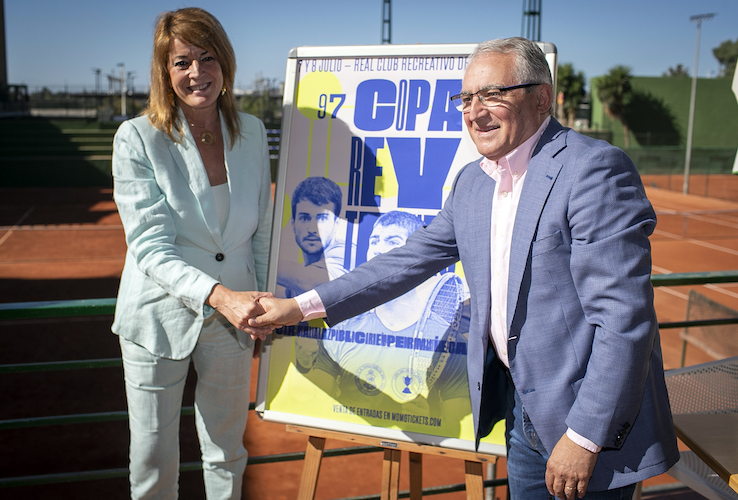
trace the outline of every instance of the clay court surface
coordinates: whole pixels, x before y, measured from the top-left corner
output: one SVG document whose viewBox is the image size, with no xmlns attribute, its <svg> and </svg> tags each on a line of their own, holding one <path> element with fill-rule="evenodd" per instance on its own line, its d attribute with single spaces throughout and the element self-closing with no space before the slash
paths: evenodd
<svg viewBox="0 0 738 500">
<path fill-rule="evenodd" d="M 0 303 L 115 297 L 126 245 L 110 189 L 0 189 Z M 643 177 L 648 193 L 660 219 L 652 241 L 654 274 L 738 270 L 738 176 L 712 176 L 707 180 L 694 177 L 689 196 L 667 190 L 681 188 L 681 178 Z M 0 431 L 0 478 L 99 469 L 127 468 L 127 422 L 95 423 Z M 0 375 L 0 420 L 29 417 L 118 411 L 126 409 L 121 368 Z M 77 319 L 0 322 L 0 364 L 120 357 L 116 337 L 109 332 L 110 316 Z M 681 321 L 688 318 L 738 315 L 738 283 L 655 289 L 655 305 L 660 322 Z M 380 493 L 381 453 L 324 459 L 316 499 L 328 499 Z M 244 497 L 248 499 L 290 499 L 296 497 L 303 461 L 247 466 Z M 0 495 L 4 498 L 41 499 L 124 499 L 129 496 L 126 478 L 55 485 L 4 489 Z M 252 412 L 244 441 L 252 456 L 305 451 L 306 437 L 285 432 L 285 425 L 261 422 Z M 686 353 L 686 366 L 738 354 L 738 327 L 733 326 L 690 332 Z M 464 462 L 442 457 L 424 457 L 424 487 L 464 482 Z M 683 348 L 683 329 L 661 330 L 665 368 L 679 367 Z M 182 463 L 199 461 L 193 417 L 182 417 Z M 204 499 L 200 472 L 186 472 L 180 479 L 180 499 Z M 408 489 L 406 456 L 401 474 L 401 490 Z M 463 499 L 463 492 L 433 496 L 440 499 Z M 691 499 L 700 497 L 682 493 L 657 498 Z M 645 483 L 649 485 L 674 481 L 665 475 Z M 255 398 L 257 361 L 253 369 L 251 401 Z M 328 449 L 349 446 L 342 442 L 329 440 Z M 192 405 L 191 382 L 183 404 Z M 500 477 L 505 475 L 504 462 L 498 465 Z M 498 490 L 497 496 L 504 499 L 504 490 Z"/>
</svg>

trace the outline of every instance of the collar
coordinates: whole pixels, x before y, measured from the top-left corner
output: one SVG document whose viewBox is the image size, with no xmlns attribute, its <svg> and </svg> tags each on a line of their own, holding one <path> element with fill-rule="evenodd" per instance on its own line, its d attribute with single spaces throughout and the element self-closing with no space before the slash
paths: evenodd
<svg viewBox="0 0 738 500">
<path fill-rule="evenodd" d="M 509 167 L 511 171 L 521 174 L 526 171 L 535 147 L 543 133 L 548 126 L 551 120 L 551 116 L 548 116 L 544 121 L 536 132 L 521 145 L 503 157 L 505 162 Z M 480 166 L 485 173 L 490 177 L 500 168 L 499 161 L 494 161 L 484 157 L 480 162 Z"/>
</svg>

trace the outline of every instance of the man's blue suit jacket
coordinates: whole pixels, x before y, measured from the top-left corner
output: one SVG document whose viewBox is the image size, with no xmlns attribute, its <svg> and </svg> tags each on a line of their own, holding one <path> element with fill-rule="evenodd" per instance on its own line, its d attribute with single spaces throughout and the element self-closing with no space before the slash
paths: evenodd
<svg viewBox="0 0 738 500">
<path fill-rule="evenodd" d="M 611 489 L 666 472 L 679 458 L 666 388 L 650 278 L 651 262 L 649 237 L 657 221 L 633 162 L 619 149 L 571 131 L 552 119 L 535 149 L 528 168 L 513 231 L 507 305 L 510 376 L 528 414 L 549 454 L 568 427 L 602 447 L 590 484 L 590 491 Z M 415 232 L 404 246 L 369 261 L 343 277 L 317 287 L 331 325 L 369 309 L 400 294 L 460 259 L 470 288 L 472 312 L 467 359 L 471 405 L 478 441 L 506 411 L 506 373 L 489 346 L 490 288 L 491 283 L 490 230 L 495 182 L 474 162 L 461 169 L 441 212 L 429 226 Z"/>
</svg>

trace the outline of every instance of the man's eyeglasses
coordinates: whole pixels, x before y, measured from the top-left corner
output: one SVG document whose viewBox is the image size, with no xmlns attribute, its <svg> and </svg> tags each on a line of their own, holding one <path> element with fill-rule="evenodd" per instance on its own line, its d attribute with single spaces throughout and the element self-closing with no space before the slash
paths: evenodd
<svg viewBox="0 0 738 500">
<path fill-rule="evenodd" d="M 471 109 L 473 97 L 476 95 L 484 106 L 489 107 L 499 106 L 504 100 L 504 96 L 506 92 L 521 88 L 526 88 L 538 85 L 538 83 L 527 83 L 508 87 L 498 88 L 494 87 L 490 88 L 482 89 L 474 93 L 464 93 L 457 95 L 451 97 L 451 101 L 458 110 L 463 112 L 467 112 Z"/>
</svg>

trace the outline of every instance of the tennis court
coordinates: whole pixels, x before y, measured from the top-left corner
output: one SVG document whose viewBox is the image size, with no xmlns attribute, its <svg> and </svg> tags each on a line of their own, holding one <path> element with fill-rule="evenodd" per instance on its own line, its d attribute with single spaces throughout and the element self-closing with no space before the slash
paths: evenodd
<svg viewBox="0 0 738 500">
<path fill-rule="evenodd" d="M 12 302 L 115 297 L 124 259 L 125 241 L 110 189 L 0 189 L 0 302 Z M 709 191 L 722 190 L 731 201 L 668 191 L 665 178 L 644 178 L 648 194 L 660 218 L 652 241 L 654 274 L 731 270 L 738 269 L 738 176 L 712 176 Z M 4 478 L 80 470 L 121 468 L 127 465 L 127 422 L 113 422 L 0 432 L 0 469 Z M 72 370 L 55 374 L 4 375 L 0 380 L 0 420 L 35 416 L 123 410 L 125 406 L 121 369 L 113 368 L 94 371 Z M 116 337 L 109 332 L 110 317 L 95 317 L 83 319 L 0 323 L 0 364 L 119 357 Z M 661 322 L 679 321 L 711 312 L 738 311 L 738 283 L 716 285 L 657 288 L 655 292 L 656 311 Z M 379 491 L 382 454 L 324 459 L 316 498 L 337 498 Z M 289 499 L 296 496 L 302 461 L 247 467 L 245 498 Z M 121 479 L 21 488 L 10 491 L 15 498 L 127 499 L 127 480 Z M 305 437 L 286 433 L 283 425 L 261 422 L 256 417 L 250 419 L 245 440 L 251 456 L 305 451 Z M 424 464 L 424 487 L 464 482 L 464 463 L 441 457 L 426 457 Z M 686 365 L 712 360 L 711 354 L 698 345 L 736 336 L 736 325 L 711 332 L 695 332 L 686 347 Z M 661 331 L 666 369 L 679 367 L 684 346 L 683 329 Z M 182 462 L 200 460 L 192 419 L 184 417 L 182 428 Z M 180 493 L 183 499 L 203 497 L 200 473 L 183 474 Z M 407 465 L 403 463 L 401 489 L 407 489 Z M 444 499 L 464 499 L 463 492 L 437 496 Z M 705 181 L 695 177 L 692 186 L 699 192 Z M 251 400 L 255 397 L 256 369 L 254 365 Z M 185 405 L 192 405 L 191 390 L 186 394 Z M 343 447 L 347 444 L 329 441 L 329 447 Z M 666 476 L 647 483 L 671 482 Z"/>
</svg>

